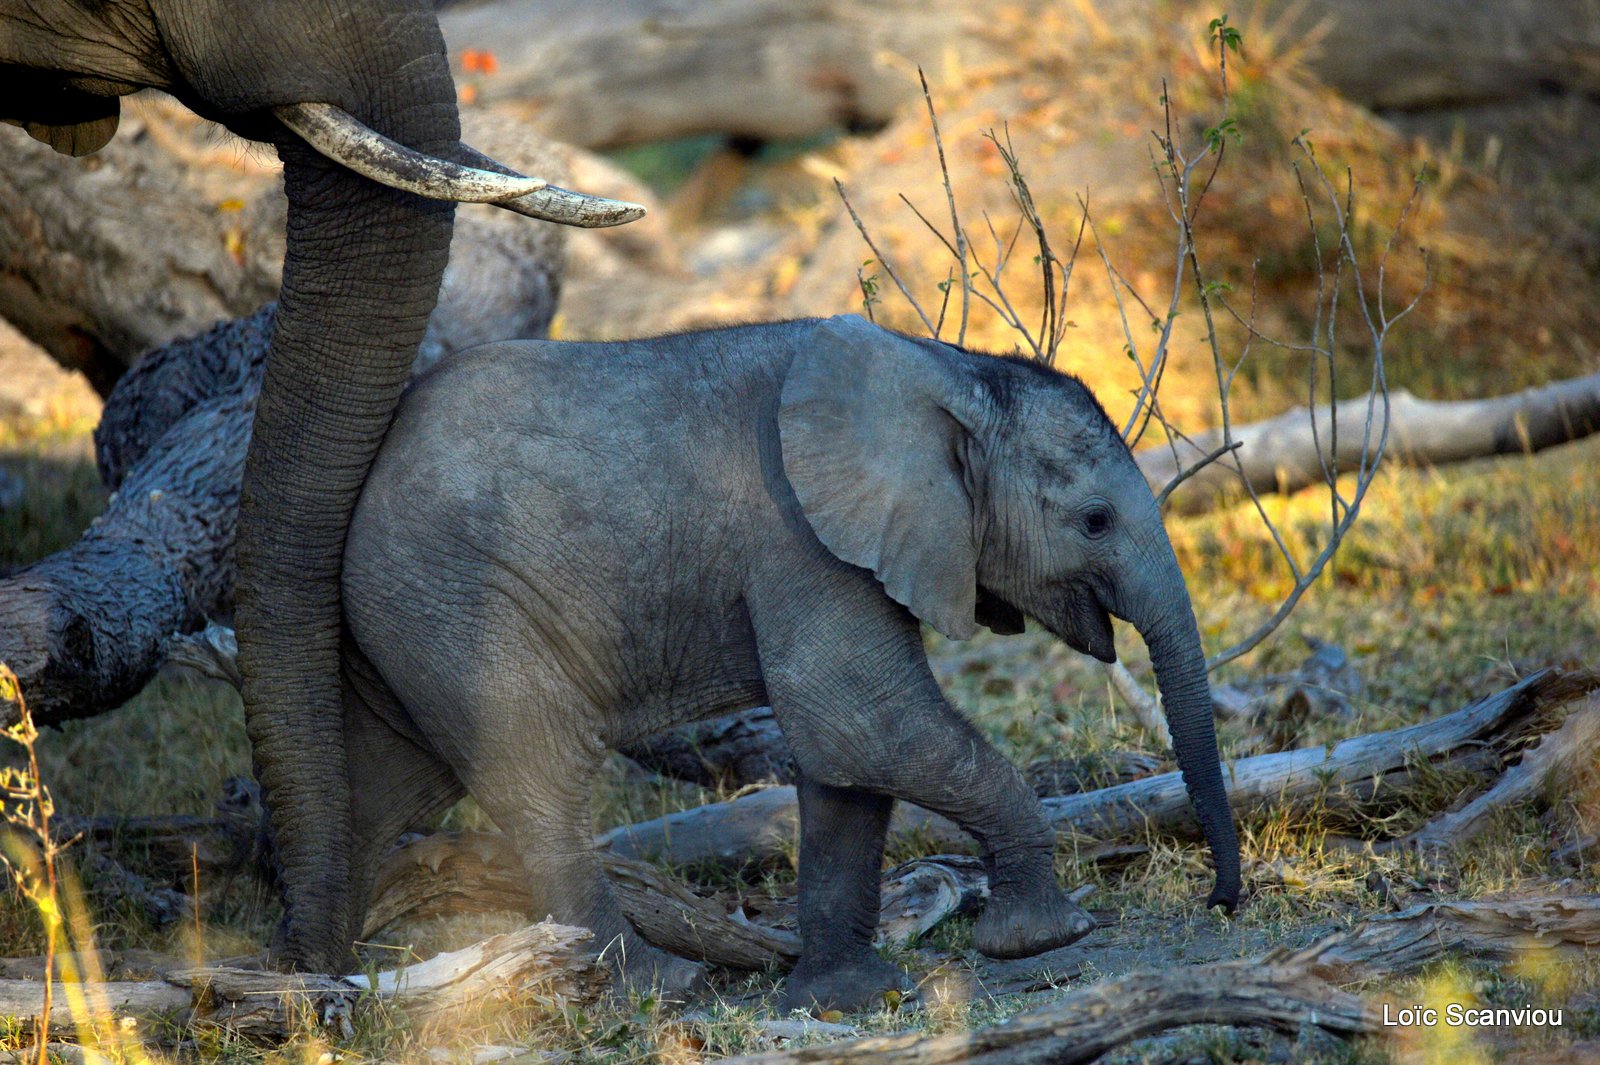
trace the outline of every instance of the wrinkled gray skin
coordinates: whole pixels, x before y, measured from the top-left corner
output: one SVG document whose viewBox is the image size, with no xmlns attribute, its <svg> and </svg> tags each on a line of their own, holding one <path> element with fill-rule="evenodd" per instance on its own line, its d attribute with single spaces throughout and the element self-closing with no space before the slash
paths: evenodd
<svg viewBox="0 0 1600 1065">
<path fill-rule="evenodd" d="M 1240 891 L 1237 844 L 1223 786 L 1198 633 L 1181 574 L 1150 491 L 1115 429 L 1080 382 L 1037 365 L 899 337 L 853 317 L 743 327 L 626 343 L 509 342 L 475 349 L 441 365 L 410 391 L 366 484 L 351 528 L 344 569 L 350 683 L 346 719 L 362 883 L 396 834 L 468 791 L 518 845 L 539 912 L 590 927 L 626 954 L 628 972 L 680 987 L 687 974 L 631 931 L 596 864 L 589 813 L 592 778 L 605 752 L 671 725 L 771 702 L 800 768 L 802 959 L 786 985 L 790 1004 L 859 1005 L 898 980 L 872 950 L 885 831 L 893 798 L 945 814 L 977 838 L 989 867 L 992 895 L 974 931 L 974 946 L 995 958 L 1028 956 L 1078 939 L 1093 923 L 1061 893 L 1053 872 L 1054 833 L 1018 772 L 946 703 L 926 664 L 918 618 L 959 639 L 983 625 L 1016 633 L 1027 613 L 1072 646 L 1108 661 L 1115 658 L 1109 614 L 1131 621 L 1149 644 L 1181 767 L 1219 872 L 1210 902 L 1232 907 Z"/>
<path fill-rule="evenodd" d="M 350 817 L 339 688 L 339 569 L 349 514 L 405 382 L 437 295 L 448 252 L 454 207 L 380 187 L 318 156 L 272 117 L 271 107 L 302 102 L 335 104 L 387 136 L 425 153 L 462 161 L 455 94 L 440 33 L 429 0 L 0 0 L 0 117 L 71 156 L 93 152 L 109 140 L 116 128 L 120 96 L 153 86 L 242 136 L 275 144 L 283 163 L 289 210 L 280 306 L 246 466 L 237 544 L 239 593 L 237 611 L 246 711 L 259 774 L 272 815 L 287 909 L 276 955 L 283 964 L 324 972 L 347 970 L 357 906 L 350 895 Z"/>
</svg>

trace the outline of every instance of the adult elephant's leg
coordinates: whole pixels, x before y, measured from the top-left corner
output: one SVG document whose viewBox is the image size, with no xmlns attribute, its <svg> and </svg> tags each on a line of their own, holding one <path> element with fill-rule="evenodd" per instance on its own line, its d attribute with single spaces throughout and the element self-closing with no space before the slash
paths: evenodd
<svg viewBox="0 0 1600 1065">
<path fill-rule="evenodd" d="M 893 798 L 857 789 L 831 787 L 802 776 L 797 783 L 801 826 L 799 884 L 801 959 L 784 984 L 783 1009 L 807 1008 L 813 1005 L 850 1010 L 868 1007 L 887 990 L 899 990 L 905 982 L 899 969 L 878 956 L 872 944 L 879 919 L 884 844 Z"/>
<path fill-rule="evenodd" d="M 1093 919 L 1064 895 L 1054 875 L 1055 835 L 1035 795 L 1012 764 L 947 703 L 928 668 L 918 624 L 906 610 L 887 598 L 868 572 L 854 569 L 825 575 L 809 595 L 802 576 L 771 597 L 752 596 L 749 601 L 772 705 L 803 774 L 818 782 L 885 793 L 949 817 L 977 840 L 989 870 L 990 900 L 974 929 L 974 946 L 992 958 L 1026 957 L 1076 941 L 1093 928 Z"/>
<path fill-rule="evenodd" d="M 352 805 L 353 841 L 351 872 L 350 940 L 361 939 L 381 862 L 401 834 L 421 826 L 466 794 L 454 771 L 415 735 L 405 735 L 391 723 L 405 721 L 405 710 L 368 662 L 347 642 L 343 656 L 345 736 Z"/>
</svg>

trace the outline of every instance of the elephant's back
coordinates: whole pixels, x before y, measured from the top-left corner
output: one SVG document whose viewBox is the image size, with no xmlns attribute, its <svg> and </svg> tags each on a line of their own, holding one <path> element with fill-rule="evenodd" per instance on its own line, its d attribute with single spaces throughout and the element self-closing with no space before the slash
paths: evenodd
<svg viewBox="0 0 1600 1065">
<path fill-rule="evenodd" d="M 368 569 L 421 564 L 425 556 L 452 549 L 521 556 L 529 567 L 548 568 L 550 552 L 584 552 L 593 544 L 645 546 L 666 524 L 695 530 L 724 523 L 740 496 L 761 490 L 756 443 L 760 410 L 772 405 L 786 361 L 768 326 L 617 343 L 502 342 L 457 353 L 420 377 L 408 391 L 365 485 L 346 553 Z"/>
</svg>

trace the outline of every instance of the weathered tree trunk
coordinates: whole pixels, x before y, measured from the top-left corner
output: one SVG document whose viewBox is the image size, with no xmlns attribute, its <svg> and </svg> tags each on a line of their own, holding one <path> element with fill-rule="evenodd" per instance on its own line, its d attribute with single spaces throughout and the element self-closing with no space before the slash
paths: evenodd
<svg viewBox="0 0 1600 1065">
<path fill-rule="evenodd" d="M 1445 759 L 1457 751 L 1471 757 L 1486 739 L 1509 733 L 1541 709 L 1563 705 L 1600 687 L 1600 676 L 1588 671 L 1546 670 L 1444 717 L 1409 727 L 1355 737 L 1335 744 L 1242 758 L 1228 766 L 1229 801 L 1239 814 L 1288 807 L 1349 791 L 1353 801 L 1369 802 L 1395 785 L 1409 781 L 1409 768 L 1419 760 Z M 612 830 L 600 839 L 622 856 L 685 865 L 702 863 L 737 866 L 779 857 L 793 848 L 799 810 L 793 787 L 773 787 L 731 800 Z M 1151 831 L 1192 837 L 1198 833 L 1181 776 L 1174 771 L 1094 791 L 1042 800 L 1048 817 L 1060 832 L 1104 841 Z M 914 834 L 940 847 L 963 848 L 971 843 L 953 823 L 926 810 L 897 803 L 890 833 L 902 837 Z"/>
<path fill-rule="evenodd" d="M 1119 1045 L 1172 1028 L 1197 1023 L 1268 1027 L 1293 1035 L 1309 1024 L 1343 1037 L 1382 1030 L 1378 1007 L 1331 985 L 1406 976 L 1453 953 L 1523 963 L 1551 953 L 1579 962 L 1600 943 L 1600 896 L 1585 896 L 1423 905 L 1373 920 L 1294 952 L 1282 949 L 1257 957 L 1131 975 L 1082 988 L 1047 1006 L 1018 1014 L 1000 1025 L 934 1037 L 912 1032 L 832 1043 L 789 1051 L 727 1059 L 738 1065 L 937 1065 L 948 1062 L 1008 1065 L 1028 1062 L 1073 1063 L 1093 1061 Z"/>
<path fill-rule="evenodd" d="M 109 1024 L 122 1017 L 149 1018 L 178 1014 L 196 1029 L 219 1029 L 248 1038 L 278 1040 L 300 1029 L 299 1020 L 309 1017 L 349 1038 L 352 1033 L 350 1021 L 363 991 L 375 991 L 378 998 L 402 1003 L 412 1016 L 424 1016 L 469 1003 L 510 999 L 532 994 L 577 1005 L 593 1004 L 609 984 L 611 976 L 589 947 L 591 931 L 543 922 L 416 964 L 378 974 L 375 982 L 364 975 L 343 977 L 212 967 L 167 970 L 158 981 L 95 981 L 78 985 L 97 1021 Z M 35 980 L 0 980 L 0 1012 L 30 1025 L 43 1013 L 43 984 Z M 70 997 L 57 993 L 50 1013 L 51 1028 L 72 1023 Z"/>
<path fill-rule="evenodd" d="M 1348 97 L 1370 107 L 1408 110 L 1520 98 L 1558 90 L 1591 95 L 1600 90 L 1600 10 L 1585 0 L 1373 0 L 1257 0 L 1245 8 L 1268 15 L 1280 40 L 1294 41 L 1309 35 L 1315 42 L 1307 62 L 1321 80 Z"/>
<path fill-rule="evenodd" d="M 1448 402 L 1426 402 L 1403 390 L 1390 396 L 1390 430 L 1384 461 L 1421 466 L 1436 466 L 1499 455 L 1535 452 L 1600 432 L 1600 373 L 1493 398 Z M 1316 444 L 1329 449 L 1334 410 L 1326 406 L 1317 409 L 1315 436 L 1310 411 L 1299 406 L 1271 419 L 1233 428 L 1232 437 L 1243 444 L 1236 453 L 1246 479 L 1257 493 L 1291 492 L 1326 480 Z M 1223 457 L 1196 473 L 1174 490 L 1169 505 L 1181 512 L 1201 511 L 1244 492 L 1231 457 Z M 1367 397 L 1337 403 L 1337 455 L 1330 455 L 1330 465 L 1340 473 L 1355 470 L 1375 449 L 1383 408 L 1379 402 L 1371 437 L 1365 435 Z M 1171 448 L 1144 448 L 1135 456 L 1149 483 L 1158 491 L 1179 473 Z M 1220 432 L 1195 434 L 1192 447 L 1181 443 L 1177 456 L 1187 467 L 1222 445 Z"/>
<path fill-rule="evenodd" d="M 1567 793 L 1587 775 L 1597 772 L 1597 751 L 1600 747 L 1600 698 L 1591 696 L 1585 705 L 1568 716 L 1560 729 L 1542 739 L 1538 746 L 1527 750 L 1518 764 L 1507 770 L 1491 788 L 1458 810 L 1447 812 L 1406 836 L 1382 844 L 1379 851 L 1414 850 L 1443 852 L 1466 844 L 1491 826 L 1493 815 L 1519 803 L 1544 796 Z"/>
<path fill-rule="evenodd" d="M 0 127 L 0 314 L 65 366 L 83 370 L 103 395 L 144 352 L 208 329 L 214 322 L 250 314 L 278 293 L 286 207 L 278 166 L 162 97 L 142 94 L 125 103 L 121 133 L 97 154 L 78 159 L 62 157 L 16 128 Z M 660 258 L 665 227 L 659 220 L 627 234 L 571 236 L 566 227 L 532 224 L 505 211 L 468 205 L 458 212 L 449 268 L 419 356 L 420 365 L 477 342 L 543 334 L 553 314 L 571 244 L 579 274 L 618 270 L 632 258 Z M 649 194 L 611 165 L 538 136 L 525 123 L 470 108 L 463 116 L 463 136 L 506 164 L 564 185 L 572 175 L 604 193 L 650 202 Z"/>
<path fill-rule="evenodd" d="M 868 5 L 839 0 L 613 0 L 601 6 L 580 0 L 496 0 L 442 11 L 440 21 L 453 57 L 471 51 L 492 53 L 498 72 L 480 79 L 463 73 L 481 103 L 513 105 L 548 135 L 589 149 L 607 148 L 706 133 L 723 133 L 762 139 L 806 138 L 831 129 L 879 128 L 917 94 L 916 65 L 932 68 L 950 59 L 973 65 L 997 56 L 999 47 L 982 33 L 982 16 L 971 5 L 945 0 L 894 0 Z"/>
</svg>

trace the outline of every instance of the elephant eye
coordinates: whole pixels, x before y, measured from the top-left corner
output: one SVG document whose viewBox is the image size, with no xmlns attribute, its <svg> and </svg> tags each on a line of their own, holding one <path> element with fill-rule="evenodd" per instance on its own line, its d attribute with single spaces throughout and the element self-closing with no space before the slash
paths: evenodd
<svg viewBox="0 0 1600 1065">
<path fill-rule="evenodd" d="M 1082 523 L 1085 533 L 1091 538 L 1097 539 L 1106 535 L 1111 529 L 1113 522 L 1111 511 L 1107 508 L 1100 506 L 1088 508 L 1082 515 Z"/>
</svg>

